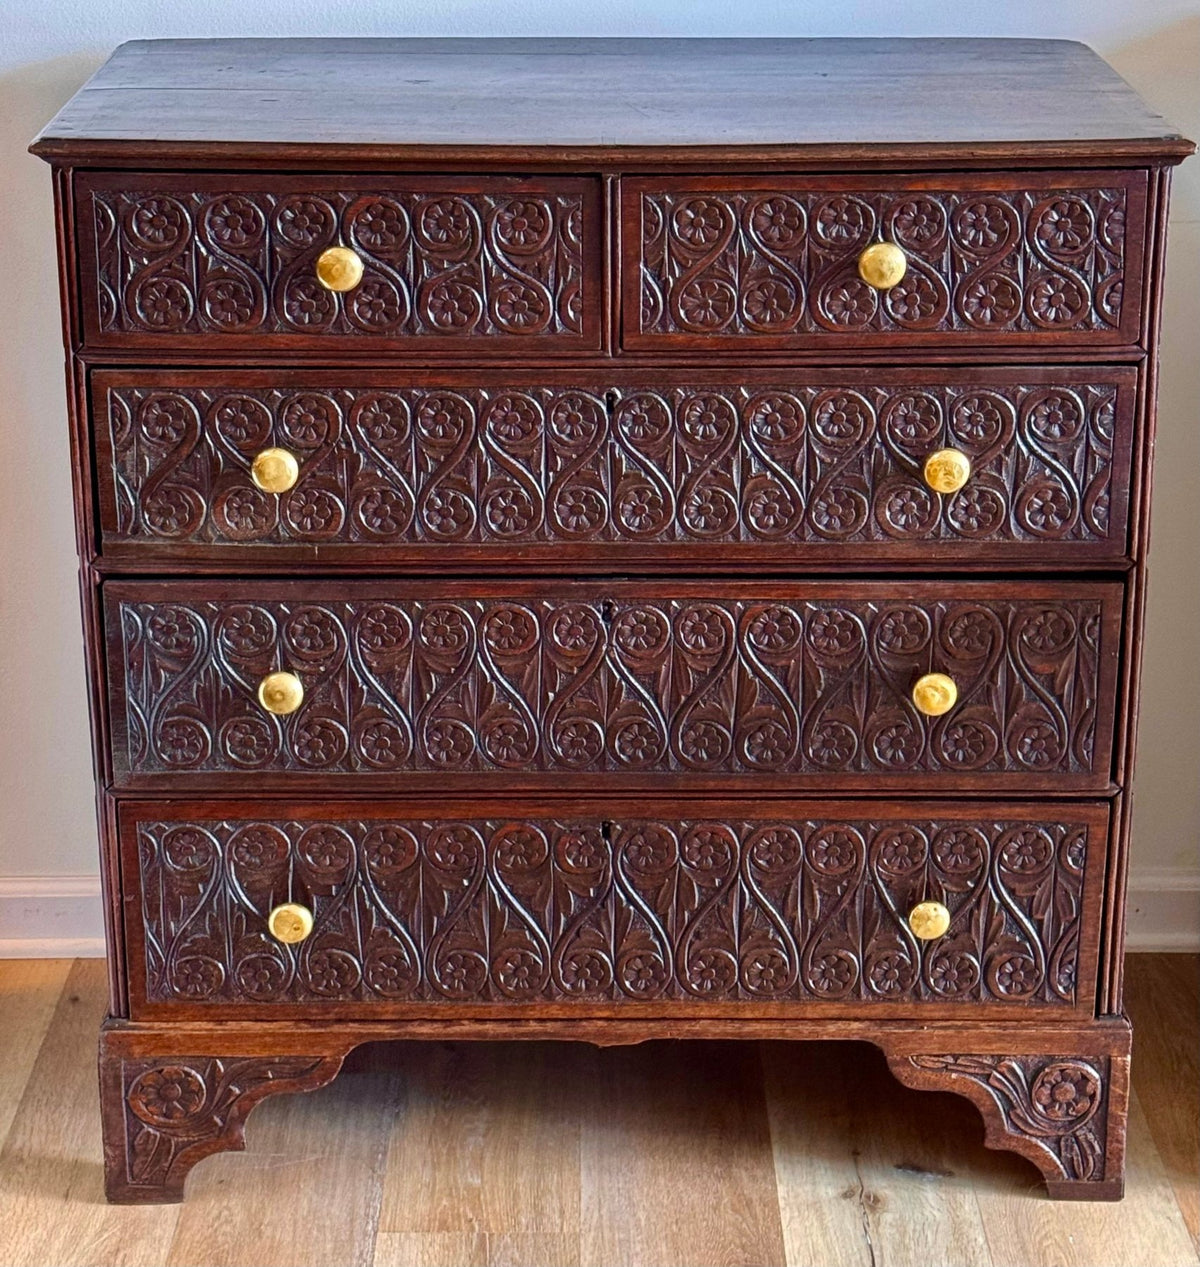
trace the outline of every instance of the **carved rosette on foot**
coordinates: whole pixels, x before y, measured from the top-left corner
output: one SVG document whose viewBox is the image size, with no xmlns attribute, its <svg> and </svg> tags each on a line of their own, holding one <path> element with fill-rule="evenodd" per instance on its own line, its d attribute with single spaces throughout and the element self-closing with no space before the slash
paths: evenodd
<svg viewBox="0 0 1200 1267">
<path fill-rule="evenodd" d="M 1050 1197 L 1065 1199 L 1121 1199 L 1124 1189 L 1124 1147 L 1129 1075 L 1128 1031 L 1122 1028 L 1124 1050 L 1091 1055 L 1028 1055 L 917 1053 L 890 1053 L 888 1059 L 894 1075 L 907 1086 L 918 1089 L 954 1092 L 969 1098 L 980 1110 L 985 1124 L 985 1144 L 990 1148 L 1018 1153 L 1033 1162 L 1043 1174 Z"/>
<path fill-rule="evenodd" d="M 100 1057 L 106 1193 L 110 1201 L 128 1203 L 182 1201 L 186 1176 L 197 1162 L 215 1152 L 244 1149 L 244 1122 L 253 1108 L 270 1094 L 315 1090 L 331 1082 L 341 1067 L 341 1056 L 258 1056 L 227 1058 L 210 1055 L 130 1056 L 102 1038 Z"/>
</svg>

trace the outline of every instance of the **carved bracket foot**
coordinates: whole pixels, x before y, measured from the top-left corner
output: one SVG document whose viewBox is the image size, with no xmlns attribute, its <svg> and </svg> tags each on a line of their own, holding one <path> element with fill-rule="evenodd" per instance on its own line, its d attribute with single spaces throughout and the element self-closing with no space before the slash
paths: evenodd
<svg viewBox="0 0 1200 1267">
<path fill-rule="evenodd" d="M 985 1125 L 985 1143 L 989 1148 L 1017 1152 L 1039 1167 L 1051 1198 L 1085 1200 L 1118 1200 L 1123 1196 L 1125 1137 L 1128 1097 L 1129 1059 L 1127 1050 L 1085 1056 L 1061 1054 L 1036 1055 L 888 1053 L 889 1064 L 897 1079 L 911 1088 L 953 1092 L 966 1096 L 981 1110 Z"/>
<path fill-rule="evenodd" d="M 121 1203 L 162 1203 L 182 1200 L 186 1175 L 199 1160 L 219 1151 L 244 1149 L 244 1122 L 253 1108 L 270 1094 L 316 1090 L 332 1081 L 341 1067 L 343 1056 L 269 1055 L 228 1058 L 212 1055 L 131 1055 L 106 1031 L 100 1039 L 100 1072 L 106 1193 L 109 1201 Z"/>
</svg>

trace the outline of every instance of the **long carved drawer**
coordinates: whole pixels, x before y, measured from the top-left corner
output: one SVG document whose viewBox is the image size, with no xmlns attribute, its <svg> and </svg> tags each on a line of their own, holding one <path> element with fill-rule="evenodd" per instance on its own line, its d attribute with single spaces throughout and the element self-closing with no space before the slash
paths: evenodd
<svg viewBox="0 0 1200 1267">
<path fill-rule="evenodd" d="M 1112 561 L 1126 556 L 1131 439 L 1137 377 L 1132 366 L 1060 366 L 739 372 L 627 372 L 603 376 L 544 371 L 532 383 L 512 373 L 112 370 L 92 374 L 102 551 L 114 561 L 231 564 L 364 562 L 447 567 L 511 566 L 512 554 L 545 567 L 704 567 L 730 562 L 776 567 L 784 560 L 841 567 L 856 560 L 916 564 L 946 561 L 1040 564 Z"/>
<path fill-rule="evenodd" d="M 113 778 L 122 788 L 247 788 L 374 784 L 406 791 L 459 787 L 630 791 L 670 786 L 754 793 L 798 788 L 1103 790 L 1109 787 L 1121 588 L 1117 583 L 906 582 L 752 583 L 738 582 L 263 582 L 105 582 Z"/>
<path fill-rule="evenodd" d="M 1109 813 L 1103 804 L 1042 805 L 846 802 L 710 803 L 693 800 L 560 805 L 521 802 L 304 804 L 136 802 L 121 806 L 122 869 L 129 885 L 125 919 L 134 1017 L 198 1006 L 208 1015 L 251 1015 L 260 1011 L 443 1013 L 448 1005 L 484 1014 L 536 1003 L 539 1015 L 626 1010 L 702 1014 L 734 1006 L 748 1012 L 878 1009 L 955 1014 L 974 1004 L 1044 1012 L 1091 1009 Z"/>
<path fill-rule="evenodd" d="M 479 355 L 598 350 L 602 301 L 603 218 L 598 180 L 572 177 L 428 176 L 149 175 L 103 172 L 81 174 L 75 180 L 75 205 L 80 227 L 80 281 L 85 345 L 101 348 L 239 350 L 255 347 L 297 350 L 410 348 L 415 356 L 435 351 Z"/>
<path fill-rule="evenodd" d="M 645 176 L 622 181 L 622 230 L 628 256 L 623 274 L 623 343 L 628 348 L 787 349 L 921 345 L 1134 345 L 1141 337 L 1147 194 L 1146 172 L 941 173 L 916 176 L 741 177 Z"/>
</svg>

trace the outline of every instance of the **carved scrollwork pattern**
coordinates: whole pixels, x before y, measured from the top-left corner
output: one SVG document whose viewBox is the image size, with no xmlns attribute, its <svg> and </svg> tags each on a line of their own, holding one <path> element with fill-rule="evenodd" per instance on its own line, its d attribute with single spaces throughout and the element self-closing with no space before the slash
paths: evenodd
<svg viewBox="0 0 1200 1267">
<path fill-rule="evenodd" d="M 989 1125 L 989 1144 L 1002 1147 L 1005 1134 L 1023 1144 L 1020 1151 L 1035 1160 L 1049 1178 L 1095 1184 L 1106 1179 L 1106 1140 L 1111 1058 L 1107 1056 L 910 1055 L 905 1059 L 917 1077 L 908 1076 L 896 1057 L 890 1062 L 902 1080 L 947 1090 L 957 1089 L 956 1080 L 968 1080 L 986 1092 L 999 1116 L 993 1133 L 992 1113 L 984 1112 Z"/>
<path fill-rule="evenodd" d="M 116 669 L 124 678 L 124 706 L 117 710 L 119 773 L 223 772 L 255 777 L 269 771 L 460 775 L 608 773 L 623 781 L 637 774 L 807 776 L 926 781 L 944 776 L 1053 776 L 1077 786 L 1107 769 L 1111 718 L 1102 708 L 1113 651 L 1100 640 L 1117 593 L 1111 588 L 1072 598 L 1015 598 L 1000 585 L 980 596 L 903 599 L 847 597 L 730 599 L 675 598 L 629 586 L 606 598 L 592 589 L 575 598 L 394 597 L 395 587 L 349 601 L 248 599 L 109 602 Z M 261 677 L 283 666 L 300 677 L 306 693 L 300 710 L 287 718 L 265 713 L 254 696 Z M 927 718 L 912 705 L 911 685 L 932 667 L 954 676 L 959 702 L 945 717 Z"/>
<path fill-rule="evenodd" d="M 81 195 L 95 228 L 98 309 L 93 319 L 99 333 L 174 336 L 189 334 L 343 336 L 389 339 L 412 337 L 450 341 L 475 337 L 557 338 L 583 348 L 597 341 L 585 308 L 596 308 L 596 275 L 584 261 L 596 253 L 583 239 L 595 233 L 589 181 L 564 179 L 552 187 L 500 178 L 482 182 L 394 180 L 386 188 L 338 186 L 289 192 L 285 181 L 272 190 L 202 181 L 165 181 L 157 188 L 96 176 Z M 363 281 L 348 293 L 326 291 L 314 275 L 317 256 L 333 244 L 351 247 L 365 262 Z"/>
<path fill-rule="evenodd" d="M 341 1062 L 339 1058 L 258 1056 L 232 1059 L 188 1056 L 164 1058 L 118 1058 L 124 1140 L 110 1140 L 106 1123 L 106 1152 L 114 1144 L 120 1144 L 120 1162 L 108 1169 L 109 1196 L 114 1200 L 180 1199 L 186 1174 L 197 1160 L 219 1150 L 243 1147 L 244 1121 L 253 1107 L 269 1094 L 314 1089 L 332 1079 Z"/>
<path fill-rule="evenodd" d="M 147 1001 L 219 1004 L 362 1002 L 720 999 L 1075 1005 L 1085 879 L 1097 841 L 1069 816 L 1061 822 L 976 818 L 841 821 L 625 819 L 618 821 L 524 819 L 138 822 L 136 834 Z M 302 901 L 315 912 L 314 932 L 297 946 L 278 943 L 266 933 L 266 913 L 283 901 Z M 949 931 L 934 943 L 915 939 L 905 919 L 913 904 L 941 900 L 952 911 Z M 198 1082 L 192 1097 L 175 1096 L 179 1109 L 204 1098 Z"/>
<path fill-rule="evenodd" d="M 867 187 L 835 191 L 781 185 L 733 192 L 698 182 L 635 182 L 626 197 L 638 200 L 641 252 L 639 333 L 644 336 L 710 335 L 792 340 L 808 335 L 898 336 L 937 332 L 982 336 L 1074 332 L 1137 331 L 1122 319 L 1126 309 L 1136 318 L 1139 296 L 1126 292 L 1125 277 L 1140 248 L 1125 238 L 1134 203 L 1143 215 L 1145 188 L 1116 180 L 1102 185 L 1085 178 L 1035 188 L 989 187 L 985 181 L 960 182 L 958 187 L 899 191 Z M 876 291 L 859 277 L 855 263 L 862 249 L 880 239 L 896 242 L 909 261 L 904 279 L 889 291 Z"/>
<path fill-rule="evenodd" d="M 1133 388 L 1127 373 L 1065 370 L 1057 386 L 1013 382 L 1012 375 L 979 373 L 971 384 L 945 385 L 908 374 L 868 385 L 818 377 L 812 385 L 672 388 L 532 387 L 256 388 L 109 386 L 103 395 L 112 452 L 113 508 L 105 529 L 121 540 L 231 544 L 386 544 L 450 550 L 467 545 L 582 544 L 603 555 L 616 545 L 754 544 L 773 556 L 780 547 L 816 549 L 852 544 L 952 543 L 971 551 L 988 542 L 1123 544 Z M 279 498 L 256 489 L 248 471 L 257 451 L 276 444 L 295 452 L 302 470 L 296 487 Z M 972 477 L 961 491 L 943 498 L 929 491 L 921 474 L 926 456 L 950 445 L 972 460 Z"/>
</svg>

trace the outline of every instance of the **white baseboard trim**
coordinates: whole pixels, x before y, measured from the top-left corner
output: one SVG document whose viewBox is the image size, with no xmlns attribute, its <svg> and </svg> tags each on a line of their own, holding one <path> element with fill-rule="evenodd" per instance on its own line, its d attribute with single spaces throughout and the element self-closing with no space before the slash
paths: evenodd
<svg viewBox="0 0 1200 1267">
<path fill-rule="evenodd" d="M 51 876 L 0 877 L 0 958 L 38 958 L 103 957 L 105 950 L 100 883 L 97 875 Z"/>
<path fill-rule="evenodd" d="M 53 876 L 49 877 L 0 877 L 0 958 L 101 957 L 105 952 L 100 886 L 98 876 Z M 1130 879 L 1127 910 L 1127 946 L 1130 951 L 1200 952 L 1200 870 L 1161 868 L 1134 872 Z"/>
<path fill-rule="evenodd" d="M 1127 949 L 1133 951 L 1200 952 L 1200 870 L 1180 868 L 1158 868 L 1130 872 L 1126 907 L 1127 931 Z"/>
</svg>

